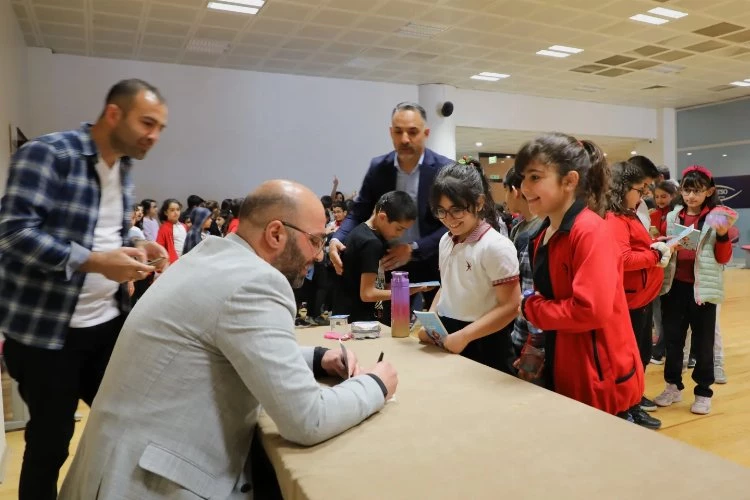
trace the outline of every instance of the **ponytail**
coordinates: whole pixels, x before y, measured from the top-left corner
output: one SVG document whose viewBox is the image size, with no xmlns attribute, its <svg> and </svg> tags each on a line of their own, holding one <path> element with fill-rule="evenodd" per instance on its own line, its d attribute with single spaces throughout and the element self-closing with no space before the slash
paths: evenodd
<svg viewBox="0 0 750 500">
<path fill-rule="evenodd" d="M 496 230 L 500 231 L 499 215 L 490 188 L 489 183 L 484 175 L 481 165 L 476 159 L 464 159 L 461 161 L 450 164 L 442 168 L 436 177 L 431 190 L 430 201 L 433 210 L 439 205 L 441 198 L 445 196 L 458 206 L 463 206 L 472 211 L 480 218 L 484 220 Z M 478 201 L 483 195 L 484 203 L 481 209 L 477 208 Z"/>
<path fill-rule="evenodd" d="M 589 157 L 591 165 L 586 174 L 585 182 L 582 187 L 588 207 L 593 211 L 602 217 L 604 217 L 607 207 L 606 196 L 609 186 L 610 173 L 607 165 L 607 161 L 602 150 L 594 143 L 588 140 L 583 140 L 581 143 L 586 153 Z"/>
<path fill-rule="evenodd" d="M 476 167 L 481 179 L 482 186 L 484 193 L 484 204 L 482 208 L 478 213 L 478 216 L 482 218 L 496 230 L 502 233 L 500 226 L 500 215 L 492 195 L 489 183 L 483 172 L 481 165 L 477 165 Z"/>
</svg>

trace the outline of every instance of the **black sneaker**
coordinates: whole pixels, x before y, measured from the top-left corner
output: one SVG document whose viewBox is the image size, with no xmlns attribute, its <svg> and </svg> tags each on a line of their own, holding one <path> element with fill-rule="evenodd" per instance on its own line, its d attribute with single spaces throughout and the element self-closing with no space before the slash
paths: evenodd
<svg viewBox="0 0 750 500">
<path fill-rule="evenodd" d="M 643 396 L 639 405 L 641 409 L 645 411 L 650 412 L 656 411 L 658 407 L 657 406 L 654 402 L 644 396 Z"/>
<path fill-rule="evenodd" d="M 660 420 L 652 417 L 647 413 L 640 408 L 640 406 L 635 406 L 628 411 L 636 424 L 641 426 L 653 430 L 659 430 L 662 424 Z"/>
<path fill-rule="evenodd" d="M 694 368 L 696 364 L 696 360 L 695 358 L 691 356 L 688 360 L 688 364 L 687 365 L 688 369 L 692 369 Z"/>
</svg>

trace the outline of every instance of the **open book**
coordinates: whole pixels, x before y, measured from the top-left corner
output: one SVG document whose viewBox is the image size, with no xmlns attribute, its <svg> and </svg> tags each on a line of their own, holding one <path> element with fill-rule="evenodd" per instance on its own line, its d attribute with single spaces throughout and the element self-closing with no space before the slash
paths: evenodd
<svg viewBox="0 0 750 500">
<path fill-rule="evenodd" d="M 421 311 L 413 311 L 420 323 L 424 328 L 428 334 L 438 345 L 442 346 L 448 335 L 448 332 L 439 318 L 436 312 L 428 311 L 425 312 Z"/>
<path fill-rule="evenodd" d="M 683 226 L 679 224 L 675 224 L 675 228 L 680 232 L 676 235 L 670 235 L 671 237 L 666 243 L 668 246 L 673 247 L 679 245 L 688 250 L 696 250 L 698 245 L 701 233 L 692 225 L 688 227 Z"/>
</svg>

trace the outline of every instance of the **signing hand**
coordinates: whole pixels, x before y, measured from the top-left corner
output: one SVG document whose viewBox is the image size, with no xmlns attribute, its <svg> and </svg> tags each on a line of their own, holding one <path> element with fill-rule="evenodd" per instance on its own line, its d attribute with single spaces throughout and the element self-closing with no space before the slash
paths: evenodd
<svg viewBox="0 0 750 500">
<path fill-rule="evenodd" d="M 88 273 L 98 273 L 103 275 L 108 279 L 120 283 L 128 281 L 137 281 L 146 277 L 149 273 L 153 272 L 155 268 L 144 263 L 146 259 L 146 254 L 143 249 L 128 247 L 124 247 L 114 250 L 102 252 L 95 251 L 90 254 L 88 259 L 78 270 Z"/>
<path fill-rule="evenodd" d="M 356 355 L 351 349 L 346 349 L 347 357 L 347 364 L 350 372 L 347 377 L 346 369 L 343 358 L 343 353 L 341 349 L 332 349 L 325 352 L 321 360 L 321 366 L 329 375 L 338 376 L 344 379 L 359 375 L 361 372 Z"/>
<path fill-rule="evenodd" d="M 347 248 L 336 238 L 332 238 L 329 243 L 329 257 L 333 265 L 335 270 L 338 275 L 342 275 L 343 271 L 343 263 L 340 254 L 342 252 Z"/>
<path fill-rule="evenodd" d="M 383 258 L 382 263 L 385 271 L 390 271 L 406 265 L 411 260 L 412 252 L 412 248 L 408 243 L 397 245 L 388 249 L 386 256 Z"/>
<path fill-rule="evenodd" d="M 154 262 L 153 266 L 154 266 L 157 272 L 163 273 L 169 265 L 169 256 L 165 248 L 155 242 L 146 240 L 139 240 L 136 244 L 136 248 L 141 249 L 146 252 L 146 258 L 147 262 Z"/>
</svg>

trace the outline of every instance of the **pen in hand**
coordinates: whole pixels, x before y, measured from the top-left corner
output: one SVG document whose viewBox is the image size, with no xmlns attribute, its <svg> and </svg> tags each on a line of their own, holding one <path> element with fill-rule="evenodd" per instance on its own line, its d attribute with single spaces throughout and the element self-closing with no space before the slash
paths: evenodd
<svg viewBox="0 0 750 500">
<path fill-rule="evenodd" d="M 382 350 L 377 361 L 379 363 L 383 361 L 384 356 L 384 352 Z"/>
</svg>

